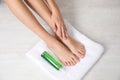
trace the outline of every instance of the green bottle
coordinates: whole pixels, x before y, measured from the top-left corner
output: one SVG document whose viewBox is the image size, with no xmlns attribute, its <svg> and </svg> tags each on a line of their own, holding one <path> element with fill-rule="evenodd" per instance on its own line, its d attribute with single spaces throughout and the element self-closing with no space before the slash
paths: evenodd
<svg viewBox="0 0 120 80">
<path fill-rule="evenodd" d="M 61 63 L 51 55 L 46 51 L 45 51 L 41 54 L 41 58 L 42 57 L 48 62 L 55 68 L 58 70 L 61 70 L 59 69 L 63 67 Z"/>
</svg>

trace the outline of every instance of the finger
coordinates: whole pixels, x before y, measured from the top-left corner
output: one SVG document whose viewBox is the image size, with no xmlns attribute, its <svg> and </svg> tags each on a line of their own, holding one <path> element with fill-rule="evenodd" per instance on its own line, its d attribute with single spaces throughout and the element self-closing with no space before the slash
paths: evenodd
<svg viewBox="0 0 120 80">
<path fill-rule="evenodd" d="M 57 31 L 57 27 L 56 27 L 55 23 L 51 23 L 51 27 L 54 33 L 55 32 Z"/>
<path fill-rule="evenodd" d="M 66 40 L 68 36 L 67 31 L 65 24 L 63 24 L 64 28 L 64 33 L 66 38 Z"/>
<path fill-rule="evenodd" d="M 66 40 L 68 38 L 68 34 L 66 29 L 65 32 Z"/>
<path fill-rule="evenodd" d="M 56 23 L 57 29 L 57 34 L 60 39 L 62 39 L 62 33 L 61 28 L 58 23 Z"/>
<path fill-rule="evenodd" d="M 63 23 L 60 23 L 60 25 L 62 32 L 62 36 L 65 40 L 65 36 L 64 29 L 65 31 Z"/>
<path fill-rule="evenodd" d="M 62 24 L 61 22 L 62 31 L 62 35 L 66 40 L 67 38 L 67 32 L 66 27 L 63 22 Z"/>
<path fill-rule="evenodd" d="M 58 26 L 54 25 L 53 30 L 55 33 L 57 31 L 57 27 Z"/>
<path fill-rule="evenodd" d="M 63 27 L 61 28 L 62 30 L 62 38 L 66 39 L 65 31 Z"/>
</svg>

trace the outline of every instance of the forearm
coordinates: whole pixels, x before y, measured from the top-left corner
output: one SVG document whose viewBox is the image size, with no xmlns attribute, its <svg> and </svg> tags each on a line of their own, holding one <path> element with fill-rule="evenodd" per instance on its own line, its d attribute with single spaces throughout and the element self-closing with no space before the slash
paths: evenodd
<svg viewBox="0 0 120 80">
<path fill-rule="evenodd" d="M 68 35 L 67 34 L 66 29 L 66 25 L 65 27 L 64 21 L 62 17 L 61 13 L 57 5 L 54 0 L 44 0 L 46 1 L 48 6 L 51 10 L 52 13 L 51 18 L 53 21 L 54 22 L 53 27 L 54 32 L 56 32 L 57 36 L 60 36 L 58 37 L 62 39 L 65 38 L 66 39 Z"/>
<path fill-rule="evenodd" d="M 60 13 L 60 11 L 57 5 L 54 0 L 45 0 L 50 8 L 52 12 L 56 12 Z"/>
</svg>

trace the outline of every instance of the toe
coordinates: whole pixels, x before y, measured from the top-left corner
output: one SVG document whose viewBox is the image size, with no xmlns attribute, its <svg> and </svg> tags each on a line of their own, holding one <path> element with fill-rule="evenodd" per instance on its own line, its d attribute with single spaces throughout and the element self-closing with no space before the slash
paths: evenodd
<svg viewBox="0 0 120 80">
<path fill-rule="evenodd" d="M 82 56 L 80 54 L 77 50 L 74 52 L 75 56 L 77 56 L 79 58 Z"/>
<path fill-rule="evenodd" d="M 78 49 L 79 52 L 83 52 L 84 55 L 85 53 L 85 47 L 84 46 L 80 46 Z"/>
<path fill-rule="evenodd" d="M 71 59 L 72 65 L 72 66 L 76 64 L 76 60 L 75 62 L 73 58 Z"/>
<path fill-rule="evenodd" d="M 65 59 L 64 61 L 60 60 L 61 63 L 62 61 L 63 65 L 67 66 L 66 61 L 65 63 Z"/>
<path fill-rule="evenodd" d="M 80 51 L 82 52 L 79 52 L 80 56 L 80 58 L 84 58 L 85 55 L 84 52 Z"/>
<path fill-rule="evenodd" d="M 75 64 L 79 62 L 81 60 L 75 55 L 73 55 L 72 58 Z"/>
<path fill-rule="evenodd" d="M 85 49 L 81 49 L 83 48 L 79 49 L 78 48 L 78 52 L 83 55 L 85 55 Z"/>
<path fill-rule="evenodd" d="M 73 65 L 75 65 L 77 62 L 73 57 L 72 60 Z"/>
<path fill-rule="evenodd" d="M 65 63 L 65 66 L 69 66 L 69 64 L 67 60 Z"/>
<path fill-rule="evenodd" d="M 73 64 L 71 60 L 69 62 L 69 66 L 72 66 Z"/>
<path fill-rule="evenodd" d="M 82 59 L 83 57 L 84 59 L 84 54 L 80 54 Z"/>
<path fill-rule="evenodd" d="M 74 65 L 74 60 L 73 62 L 72 55 L 69 59 L 69 62 L 70 66 Z"/>
<path fill-rule="evenodd" d="M 79 53 L 84 54 L 83 51 L 84 53 L 84 49 L 80 48 L 79 50 L 78 48 L 78 52 L 81 52 Z"/>
<path fill-rule="evenodd" d="M 69 62 L 66 60 L 65 62 L 66 66 L 69 66 Z"/>
<path fill-rule="evenodd" d="M 81 58 L 84 58 L 85 57 L 85 53 L 84 55 L 81 55 Z"/>
<path fill-rule="evenodd" d="M 67 66 L 71 66 L 72 63 L 70 57 L 69 57 L 66 62 L 67 64 Z"/>
<path fill-rule="evenodd" d="M 70 65 L 71 67 L 72 63 L 71 60 L 70 60 L 67 62 L 69 67 Z"/>
</svg>

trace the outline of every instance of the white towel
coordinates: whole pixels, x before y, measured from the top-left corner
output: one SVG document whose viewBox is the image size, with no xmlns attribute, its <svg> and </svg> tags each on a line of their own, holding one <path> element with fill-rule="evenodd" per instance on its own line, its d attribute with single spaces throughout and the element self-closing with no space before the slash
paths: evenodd
<svg viewBox="0 0 120 80">
<path fill-rule="evenodd" d="M 55 56 L 49 49 L 46 45 L 43 40 L 40 39 L 40 42 L 35 45 L 27 54 L 28 57 L 29 55 L 29 58 L 35 61 L 35 63 L 39 64 L 40 68 L 42 69 L 49 75 L 54 79 L 52 80 L 81 80 L 83 77 L 88 71 L 88 70 L 92 68 L 92 67 L 98 60 L 103 53 L 104 50 L 102 46 L 99 44 L 93 41 L 78 31 L 66 20 L 65 19 L 65 24 L 67 28 L 67 30 L 70 36 L 71 36 L 78 41 L 82 42 L 85 46 L 86 50 L 86 56 L 82 59 L 81 60 L 81 61 L 74 66 L 68 67 L 63 66 L 65 67 L 59 71 L 57 70 L 47 62 L 40 56 L 42 52 L 47 51 L 50 53 L 54 56 Z M 52 30 L 51 30 L 47 28 L 46 30 L 53 35 L 53 34 Z M 43 25 L 45 28 L 48 27 L 46 24 L 43 24 Z"/>
</svg>

